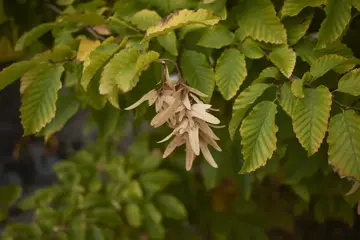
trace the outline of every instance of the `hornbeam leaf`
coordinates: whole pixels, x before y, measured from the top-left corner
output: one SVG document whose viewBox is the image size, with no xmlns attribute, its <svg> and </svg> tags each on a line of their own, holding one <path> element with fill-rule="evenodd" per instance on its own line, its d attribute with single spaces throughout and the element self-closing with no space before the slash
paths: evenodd
<svg viewBox="0 0 360 240">
<path fill-rule="evenodd" d="M 20 62 L 14 63 L 8 67 L 4 68 L 0 73 L 0 90 L 4 89 L 6 87 L 26 73 L 32 69 L 34 69 L 38 63 L 34 61 L 22 61 Z"/>
<path fill-rule="evenodd" d="M 221 93 L 224 97 L 227 100 L 231 99 L 236 93 L 240 87 L 247 75 L 246 63 L 244 55 L 239 52 L 238 50 L 234 49 L 226 49 L 222 54 L 217 61 L 216 69 L 215 74 L 215 79 Z"/>
<path fill-rule="evenodd" d="M 286 35 L 286 31 L 280 20 L 276 15 L 276 12 L 273 5 L 270 0 L 246 0 L 242 2 L 242 3 L 237 14 L 237 20 L 240 27 L 236 32 L 236 33 L 242 41 L 247 37 L 251 37 L 252 39 L 266 42 L 270 43 L 279 44 L 286 43 L 287 36 Z"/>
<path fill-rule="evenodd" d="M 291 85 L 291 90 L 294 96 L 296 96 L 298 98 L 304 98 L 304 90 L 303 92 L 304 79 L 297 79 L 293 81 Z"/>
<path fill-rule="evenodd" d="M 287 114 L 291 117 L 293 116 L 294 112 L 299 101 L 299 98 L 295 97 L 293 93 L 292 92 L 290 83 L 284 83 L 281 88 L 280 93 L 279 104 Z"/>
<path fill-rule="evenodd" d="M 360 118 L 353 110 L 347 110 L 342 113 L 336 115 L 331 118 L 329 128 L 329 135 L 327 139 L 329 146 L 328 154 L 329 156 L 329 163 L 333 165 L 338 173 L 342 176 L 352 177 L 360 182 Z"/>
<path fill-rule="evenodd" d="M 164 35 L 159 36 L 158 35 L 157 40 L 162 47 L 170 53 L 175 56 L 179 55 L 178 54 L 177 45 L 177 41 L 176 36 L 174 32 L 175 31 L 170 31 L 170 32 Z"/>
<path fill-rule="evenodd" d="M 62 94 L 64 95 L 59 95 L 59 96 L 56 102 L 56 111 L 55 116 L 51 121 L 50 123 L 45 126 L 46 127 L 41 130 L 41 135 L 44 135 L 46 140 L 54 133 L 62 129 L 63 127 L 67 122 L 77 111 L 79 107 L 79 103 L 74 95 L 68 94 Z"/>
<path fill-rule="evenodd" d="M 284 77 L 283 76 L 280 72 L 276 67 L 268 67 L 261 71 L 261 74 L 260 72 L 259 77 L 253 81 L 253 84 L 257 83 L 261 83 L 267 81 L 265 80 L 270 78 L 271 79 L 280 80 Z"/>
<path fill-rule="evenodd" d="M 338 91 L 350 94 L 354 96 L 359 96 L 360 94 L 360 67 L 349 72 L 341 78 L 338 84 Z"/>
<path fill-rule="evenodd" d="M 310 70 L 310 74 L 315 78 L 319 78 L 332 69 L 333 69 L 338 66 L 347 62 L 348 60 L 347 58 L 337 55 L 333 54 L 329 54 L 323 56 L 316 59 L 311 66 Z"/>
<path fill-rule="evenodd" d="M 85 58 L 82 77 L 80 81 L 83 88 L 86 90 L 91 80 L 99 69 L 103 66 L 106 61 L 120 49 L 120 46 L 117 44 L 104 44 L 99 46 L 94 50 Z"/>
<path fill-rule="evenodd" d="M 40 72 L 39 70 L 37 78 L 26 88 L 22 101 L 22 104 L 20 109 L 21 115 L 21 120 L 24 130 L 24 136 L 40 131 L 55 115 L 57 95 L 58 90 L 61 88 L 61 76 L 64 70 L 63 65 L 54 65 L 49 63 L 46 68 L 45 65 Z"/>
<path fill-rule="evenodd" d="M 241 42 L 239 46 L 239 50 L 247 57 L 253 59 L 257 59 L 262 58 L 265 54 L 263 50 L 261 48 L 258 43 L 250 38 L 246 38 L 245 40 Z"/>
<path fill-rule="evenodd" d="M 274 63 L 274 65 L 278 67 L 282 74 L 288 78 L 290 77 L 294 69 L 296 62 L 296 55 L 292 48 L 289 48 L 285 46 L 277 48 L 269 54 L 269 57 L 270 61 Z"/>
<path fill-rule="evenodd" d="M 181 60 L 181 68 L 183 72 L 183 76 L 185 81 L 189 83 L 190 86 L 202 92 L 211 98 L 215 85 L 215 75 L 212 68 L 208 62 L 205 55 L 194 51 L 190 51 L 186 50 L 183 54 Z"/>
<path fill-rule="evenodd" d="M 340 0 L 328 0 L 326 5 L 325 10 L 327 16 L 322 23 L 319 31 L 317 47 L 319 48 L 323 48 L 327 46 L 327 44 L 331 43 L 338 39 L 343 33 L 345 29 L 349 23 L 351 18 L 351 4 L 346 1 Z"/>
<path fill-rule="evenodd" d="M 200 9 L 196 11 L 188 10 L 189 9 L 184 9 L 173 13 L 156 25 L 152 26 L 153 27 L 148 28 L 145 36 L 144 41 L 147 41 L 154 37 L 165 34 L 172 30 L 188 25 L 193 24 L 198 24 L 198 23 L 211 26 L 217 24 L 220 20 L 220 18 L 214 15 L 208 10 L 204 9 Z"/>
<path fill-rule="evenodd" d="M 248 110 L 251 105 L 263 94 L 263 92 L 271 86 L 270 84 L 260 83 L 256 84 L 254 84 L 250 86 L 240 93 L 238 97 L 237 97 L 233 106 L 232 115 L 232 117 L 228 128 L 231 139 L 233 139 L 233 137 L 237 129 Z"/>
<path fill-rule="evenodd" d="M 305 11 L 301 12 L 298 16 L 285 18 L 283 21 L 285 27 L 287 32 L 287 39 L 289 46 L 296 44 L 305 34 L 307 31 L 313 18 L 314 13 L 313 9 L 307 9 L 307 11 Z"/>
<path fill-rule="evenodd" d="M 307 151 L 309 156 L 317 152 L 324 138 L 327 129 L 328 121 L 330 114 L 332 100 L 332 96 L 328 89 L 324 86 L 320 86 L 314 89 L 308 88 L 304 89 L 304 98 L 300 99 L 296 105 L 294 110 L 290 115 L 292 119 L 294 132 L 295 132 L 296 136 L 301 144 Z"/>
<path fill-rule="evenodd" d="M 201 38 L 200 39 L 197 44 L 204 47 L 213 48 L 219 49 L 223 47 L 231 44 L 234 42 L 235 36 L 228 28 L 222 25 L 218 24 L 209 28 L 203 33 Z"/>
<path fill-rule="evenodd" d="M 52 23 L 44 23 L 36 26 L 36 27 L 25 33 L 20 37 L 16 43 L 15 48 L 16 51 L 21 51 L 26 47 L 33 43 L 34 42 L 43 35 L 55 27 L 59 25 L 59 23 L 55 23 L 51 22 Z"/>
<path fill-rule="evenodd" d="M 301 12 L 301 10 L 305 8 L 306 7 L 314 7 L 319 6 L 326 3 L 326 0 L 285 0 L 281 13 L 282 17 L 289 16 L 295 16 Z"/>
<path fill-rule="evenodd" d="M 142 30 L 146 30 L 150 27 L 156 24 L 161 21 L 161 16 L 155 11 L 145 9 L 135 13 L 130 19 L 132 23 Z"/>
<path fill-rule="evenodd" d="M 265 165 L 268 159 L 270 159 L 276 149 L 276 145 L 277 141 L 276 135 L 278 128 L 275 123 L 275 118 L 277 111 L 277 106 L 275 103 L 268 101 L 264 101 L 256 105 L 250 113 L 244 120 L 240 128 L 240 132 L 242 139 L 241 143 L 243 147 L 242 150 L 245 162 L 240 172 L 240 173 L 244 173 L 251 172 Z"/>
<path fill-rule="evenodd" d="M 119 86 L 120 84 L 125 85 L 126 83 L 130 84 L 133 80 L 136 74 L 136 63 L 139 56 L 138 51 L 134 48 L 130 48 L 128 49 L 124 49 L 114 55 L 112 59 L 108 62 L 103 71 L 101 75 L 99 90 L 102 95 L 108 94 L 112 92 L 115 86 Z"/>
</svg>

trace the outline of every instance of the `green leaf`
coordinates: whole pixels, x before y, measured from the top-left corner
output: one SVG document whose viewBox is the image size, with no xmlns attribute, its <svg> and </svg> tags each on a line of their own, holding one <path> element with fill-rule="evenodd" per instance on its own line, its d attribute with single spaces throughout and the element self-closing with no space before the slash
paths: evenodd
<svg viewBox="0 0 360 240">
<path fill-rule="evenodd" d="M 262 58 L 265 54 L 263 50 L 261 48 L 258 43 L 250 38 L 246 38 L 245 40 L 240 43 L 239 48 L 240 52 L 246 56 L 247 58 L 256 59 Z"/>
<path fill-rule="evenodd" d="M 215 85 L 215 75 L 212 68 L 209 63 L 204 54 L 193 51 L 185 50 L 181 58 L 181 67 L 184 79 L 190 86 L 202 92 L 207 95 L 211 98 Z"/>
<path fill-rule="evenodd" d="M 84 61 L 84 64 L 82 77 L 80 81 L 83 88 L 86 90 L 91 80 L 99 69 L 104 65 L 107 60 L 117 52 L 120 48 L 121 47 L 117 44 L 103 44 L 99 46 L 86 57 Z M 101 89 L 100 87 L 100 91 L 101 93 Z"/>
<path fill-rule="evenodd" d="M 218 87 L 221 93 L 227 101 L 234 97 L 247 75 L 246 63 L 244 55 L 234 48 L 223 51 L 222 55 L 218 58 L 216 67 L 215 76 L 215 80 Z"/>
<path fill-rule="evenodd" d="M 223 47 L 231 44 L 234 42 L 235 36 L 228 28 L 223 25 L 219 24 L 216 25 L 208 28 L 207 28 L 200 39 L 197 43 L 197 45 L 198 45 L 209 48 L 214 48 L 219 49 Z"/>
<path fill-rule="evenodd" d="M 155 206 L 154 204 L 150 203 L 145 203 L 144 206 L 144 213 L 147 217 L 151 218 L 152 221 L 156 223 L 161 223 L 162 219 L 162 216 L 160 212 Z"/>
<path fill-rule="evenodd" d="M 124 213 L 127 220 L 127 221 L 131 227 L 138 228 L 141 226 L 141 212 L 139 206 L 133 203 L 130 203 L 125 206 Z"/>
<path fill-rule="evenodd" d="M 354 96 L 359 96 L 360 94 L 360 68 L 357 68 L 348 73 L 341 78 L 338 84 L 338 88 L 337 91 L 350 94 Z"/>
<path fill-rule="evenodd" d="M 298 16 L 285 18 L 283 21 L 283 23 L 287 32 L 287 41 L 289 46 L 296 44 L 305 34 L 307 31 L 313 18 L 314 14 L 314 13 L 313 9 L 307 9 L 306 11 L 302 11 Z"/>
<path fill-rule="evenodd" d="M 155 169 L 158 168 L 162 161 L 162 158 L 158 156 L 151 154 L 152 155 L 147 155 L 142 161 L 138 163 L 137 167 L 137 171 L 142 172 L 147 172 Z"/>
<path fill-rule="evenodd" d="M 156 201 L 159 207 L 161 212 L 167 217 L 179 220 L 186 219 L 187 215 L 186 209 L 182 202 L 178 200 L 178 199 L 171 195 L 166 194 L 162 194 L 156 197 Z"/>
<path fill-rule="evenodd" d="M 143 188 L 146 192 L 148 195 L 152 195 L 158 192 L 159 192 L 165 188 L 170 184 L 177 180 L 177 176 L 173 173 L 167 170 L 158 170 L 156 171 L 142 174 L 139 179 L 139 181 Z"/>
<path fill-rule="evenodd" d="M 263 101 L 254 107 L 250 113 L 244 120 L 241 126 L 240 130 L 240 134 L 242 138 L 241 144 L 243 145 L 242 151 L 245 162 L 240 172 L 241 173 L 251 172 L 265 165 L 267 160 L 270 159 L 273 153 L 276 149 L 276 144 L 277 140 L 276 135 L 278 128 L 275 124 L 275 118 L 277 111 L 277 105 L 272 102 L 268 101 Z"/>
<path fill-rule="evenodd" d="M 298 15 L 301 11 L 303 9 L 307 7 L 316 7 L 326 3 L 326 0 L 285 0 L 281 13 L 282 17 L 289 16 L 294 16 Z"/>
<path fill-rule="evenodd" d="M 89 105 L 93 108 L 97 109 L 101 109 L 105 106 L 106 102 L 106 95 L 101 95 L 99 91 L 100 77 L 100 72 L 98 71 L 93 77 L 88 86 L 87 91 L 86 91 L 80 86 L 79 86 L 77 95 L 80 100 L 84 103 Z"/>
<path fill-rule="evenodd" d="M 126 186 L 120 194 L 120 198 L 121 200 L 130 201 L 135 201 L 139 200 L 143 198 L 143 192 L 141 187 L 138 181 L 134 180 L 133 180 Z"/>
<path fill-rule="evenodd" d="M 264 91 L 270 87 L 272 85 L 261 83 L 257 83 L 259 84 L 254 84 L 250 86 L 240 93 L 238 97 L 236 99 L 234 103 L 232 113 L 232 117 L 228 128 L 230 136 L 233 140 L 233 137 L 237 129 L 249 108 L 256 100 L 256 99 L 262 95 Z"/>
<path fill-rule="evenodd" d="M 296 62 L 296 55 L 292 48 L 289 48 L 285 46 L 277 48 L 269 54 L 269 58 L 271 62 L 273 62 L 276 67 L 280 70 L 282 74 L 288 78 L 290 77 L 294 69 Z"/>
<path fill-rule="evenodd" d="M 35 68 L 38 63 L 34 61 L 19 61 L 21 62 L 14 63 L 8 67 L 4 68 L 0 73 L 0 90 L 4 89 L 6 87 L 16 80 L 18 79 L 24 74 L 30 70 Z"/>
<path fill-rule="evenodd" d="M 184 9 L 175 12 L 170 15 L 165 19 L 156 25 L 148 28 L 145 36 L 144 41 L 149 41 L 151 38 L 168 33 L 170 31 L 187 25 L 200 23 L 202 24 L 211 26 L 217 24 L 220 20 L 220 18 L 214 15 L 208 10 L 204 9 L 200 9 L 196 11 L 188 10 L 189 9 Z"/>
<path fill-rule="evenodd" d="M 304 90 L 303 92 L 304 79 L 297 79 L 293 81 L 291 85 L 291 91 L 295 97 L 300 98 L 304 98 Z"/>
<path fill-rule="evenodd" d="M 76 98 L 73 94 L 63 94 L 58 96 L 58 98 L 56 102 L 56 109 L 55 116 L 45 127 L 41 132 L 41 135 L 44 135 L 46 140 L 54 133 L 57 132 L 62 129 L 67 122 L 77 111 L 79 107 L 79 104 Z"/>
<path fill-rule="evenodd" d="M 12 185 L 1 186 L 0 189 L 0 202 L 1 208 L 7 209 L 8 208 L 16 202 L 21 195 L 22 194 L 22 190 L 20 186 L 15 184 L 10 184 Z"/>
<path fill-rule="evenodd" d="M 280 93 L 279 104 L 283 109 L 289 116 L 293 116 L 296 107 L 299 101 L 299 98 L 295 97 L 293 93 L 292 94 L 291 85 L 288 83 L 284 83 L 281 88 Z"/>
<path fill-rule="evenodd" d="M 323 56 L 316 59 L 311 66 L 310 71 L 310 73 L 315 79 L 320 77 L 332 69 L 346 62 L 347 62 L 348 59 L 344 57 L 337 55 L 333 54 L 329 54 Z"/>
<path fill-rule="evenodd" d="M 57 26 L 59 26 L 59 23 L 55 23 L 51 22 L 52 23 L 44 23 L 36 26 L 36 27 L 25 33 L 20 37 L 16 43 L 15 47 L 15 51 L 21 51 L 25 48 L 30 45 L 43 35 L 52 29 Z"/>
<path fill-rule="evenodd" d="M 3 208 L 0 208 L 0 222 L 1 222 L 7 219 L 8 217 L 8 213 L 7 209 Z"/>
<path fill-rule="evenodd" d="M 158 36 L 157 39 L 160 45 L 166 50 L 173 55 L 176 56 L 178 55 L 177 44 L 176 36 L 174 32 L 175 31 L 172 31 L 168 33 L 161 36 Z"/>
<path fill-rule="evenodd" d="M 99 90 L 102 95 L 107 94 L 112 92 L 115 86 L 119 86 L 119 84 L 125 85 L 129 86 L 134 83 L 133 81 L 135 77 L 136 71 L 136 63 L 138 59 L 139 55 L 138 51 L 134 48 L 130 48 L 128 49 L 124 49 L 114 55 L 112 59 L 108 62 L 103 71 L 101 75 L 100 84 Z"/>
<path fill-rule="evenodd" d="M 107 104 L 103 109 L 99 110 L 95 110 L 92 112 L 92 116 L 95 120 L 97 127 L 98 127 L 99 135 L 102 139 L 107 137 L 114 132 L 115 129 L 119 119 L 120 111 L 109 104 Z"/>
<path fill-rule="evenodd" d="M 74 0 L 57 0 L 56 3 L 56 4 L 61 6 L 65 6 L 73 4 Z"/>
<path fill-rule="evenodd" d="M 328 154 L 329 156 L 329 163 L 335 167 L 335 169 L 339 174 L 341 176 L 354 177 L 358 182 L 360 179 L 360 142 L 359 138 L 360 134 L 360 117 L 352 110 L 347 110 L 342 113 L 336 115 L 331 118 L 329 128 L 329 135 L 327 139 L 329 146 Z"/>
<path fill-rule="evenodd" d="M 98 207 L 92 210 L 93 211 L 88 211 L 87 214 L 88 214 L 90 219 L 94 220 L 96 222 L 106 226 L 110 226 L 117 227 L 121 225 L 122 225 L 122 219 L 118 212 L 112 207 L 108 206 L 110 207 Z"/>
<path fill-rule="evenodd" d="M 310 200 L 310 195 L 309 190 L 307 186 L 303 184 L 299 184 L 295 185 L 291 185 L 292 188 L 294 192 L 304 200 L 304 201 L 309 202 Z"/>
<path fill-rule="evenodd" d="M 162 20 L 160 15 L 155 11 L 149 10 L 147 9 L 143 9 L 143 10 L 136 12 L 130 19 L 132 23 L 142 30 L 146 30 L 150 27 L 156 24 Z"/>
<path fill-rule="evenodd" d="M 300 99 L 291 115 L 293 122 L 293 128 L 297 138 L 301 144 L 307 151 L 309 156 L 317 152 L 325 136 L 329 119 L 332 100 L 332 96 L 328 89 L 324 86 L 320 86 L 314 89 L 308 88 L 304 89 L 304 98 Z"/>
<path fill-rule="evenodd" d="M 24 93 L 20 110 L 21 114 L 21 120 L 24 130 L 24 136 L 35 133 L 42 129 L 46 124 L 50 122 L 55 115 L 56 109 L 57 93 L 61 86 L 61 77 L 64 70 L 63 65 L 54 65 L 49 63 L 46 67 L 42 68 L 42 71 L 39 71 L 36 80 L 28 86 Z"/>
<path fill-rule="evenodd" d="M 359 12 L 360 10 L 360 2 L 357 0 L 352 0 L 352 4 L 354 8 L 355 7 Z"/>
<path fill-rule="evenodd" d="M 31 224 L 30 224 L 10 223 L 12 224 L 7 224 L 5 229 L 3 233 L 4 238 L 6 239 L 6 237 L 12 237 L 9 239 L 40 239 L 41 237 L 41 230 L 38 225 L 32 224 Z"/>
<path fill-rule="evenodd" d="M 76 13 L 78 14 L 67 15 L 63 15 L 59 17 L 58 21 L 60 22 L 79 23 L 85 24 L 88 25 L 101 25 L 105 24 L 105 20 L 104 16 L 99 15 L 94 13 Z"/>
<path fill-rule="evenodd" d="M 252 39 L 266 42 L 270 43 L 279 44 L 286 43 L 286 31 L 280 20 L 276 15 L 276 12 L 273 5 L 270 0 L 246 0 L 242 2 L 242 4 L 237 13 L 237 17 L 238 23 L 240 27 L 235 34 L 241 36 L 238 38 L 242 40 L 247 37 L 251 37 Z"/>
<path fill-rule="evenodd" d="M 87 239 L 92 240 L 105 240 L 105 238 L 100 228 L 99 228 L 95 226 L 91 226 L 89 229 L 89 234 Z"/>
<path fill-rule="evenodd" d="M 266 80 L 270 78 L 270 79 L 281 80 L 283 77 L 278 68 L 274 67 L 268 67 L 261 71 L 261 74 L 260 72 L 259 77 L 253 81 L 253 84 L 261 83 L 266 81 Z"/>
<path fill-rule="evenodd" d="M 333 42 L 341 37 L 341 36 L 349 23 L 351 18 L 351 4 L 345 1 L 341 0 L 328 0 L 325 8 L 326 16 L 325 20 L 323 21 L 319 30 L 317 47 L 322 48 L 326 47 L 326 45 Z"/>
</svg>

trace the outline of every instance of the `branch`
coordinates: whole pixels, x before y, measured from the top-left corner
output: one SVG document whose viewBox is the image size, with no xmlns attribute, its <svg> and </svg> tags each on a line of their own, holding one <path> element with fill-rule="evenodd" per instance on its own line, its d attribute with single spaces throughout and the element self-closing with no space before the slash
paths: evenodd
<svg viewBox="0 0 360 240">
<path fill-rule="evenodd" d="M 93 36 L 97 39 L 102 41 L 106 39 L 102 36 L 98 34 L 89 26 L 85 26 L 84 28 Z M 50 3 L 45 3 L 45 6 L 49 9 L 58 14 L 61 15 L 62 13 L 61 9 L 60 9 L 56 6 Z"/>
</svg>

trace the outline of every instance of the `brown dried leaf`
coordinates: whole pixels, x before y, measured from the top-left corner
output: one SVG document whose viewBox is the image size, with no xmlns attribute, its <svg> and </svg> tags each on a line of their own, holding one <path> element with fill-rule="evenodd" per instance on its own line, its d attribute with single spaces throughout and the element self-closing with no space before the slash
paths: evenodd
<svg viewBox="0 0 360 240">
<path fill-rule="evenodd" d="M 215 149 L 220 152 L 222 152 L 222 150 L 215 140 L 212 138 L 207 136 L 203 133 L 201 131 L 200 136 L 201 138 L 199 139 L 211 146 Z"/>
<path fill-rule="evenodd" d="M 157 96 L 157 91 L 154 89 L 153 89 L 144 95 L 136 102 L 130 106 L 124 109 L 126 110 L 130 110 L 135 108 L 142 104 L 143 102 L 148 101 L 150 106 L 153 104 L 153 100 L 154 98 L 156 102 Z"/>
<path fill-rule="evenodd" d="M 215 140 L 220 140 L 215 134 L 206 122 L 202 120 L 197 120 L 197 122 L 199 125 L 201 131 L 209 137 Z"/>
<path fill-rule="evenodd" d="M 190 101 L 189 96 L 188 94 L 185 94 L 183 101 L 183 105 L 189 110 L 191 110 L 191 105 Z"/>
<path fill-rule="evenodd" d="M 201 97 L 207 97 L 209 96 L 196 89 L 189 86 L 186 86 L 189 91 Z"/>
<path fill-rule="evenodd" d="M 160 111 L 152 120 L 150 124 L 154 127 L 156 128 L 162 125 L 166 122 L 167 122 L 174 112 L 174 110 L 178 107 L 181 102 L 177 99 L 176 99 L 173 104 L 169 106 L 166 110 Z"/>
<path fill-rule="evenodd" d="M 176 135 L 173 139 L 168 145 L 164 152 L 163 157 L 164 158 L 165 158 L 171 154 L 178 146 L 178 144 L 180 144 L 183 140 L 184 142 L 183 137 L 183 135 Z"/>
<path fill-rule="evenodd" d="M 195 156 L 194 152 L 193 152 L 188 139 L 186 141 L 186 161 L 185 166 L 186 164 L 186 170 L 189 171 L 192 167 L 193 162 L 195 158 Z"/>
</svg>

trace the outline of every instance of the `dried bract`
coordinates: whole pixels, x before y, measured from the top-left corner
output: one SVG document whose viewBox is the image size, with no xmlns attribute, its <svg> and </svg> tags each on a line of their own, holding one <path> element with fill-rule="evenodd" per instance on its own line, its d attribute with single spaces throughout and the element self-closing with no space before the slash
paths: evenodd
<svg viewBox="0 0 360 240">
<path fill-rule="evenodd" d="M 222 151 L 216 141 L 219 139 L 212 130 L 209 124 L 219 124 L 220 120 L 208 112 L 213 110 L 210 105 L 203 103 L 199 97 L 206 97 L 208 96 L 193 88 L 192 88 L 181 82 L 176 83 L 169 81 L 167 67 L 164 65 L 163 83 L 160 89 L 154 89 L 147 93 L 132 105 L 125 109 L 128 110 L 133 109 L 144 102 L 148 101 L 149 106 L 155 104 L 156 115 L 152 120 L 150 124 L 155 128 L 159 127 L 165 124 L 170 128 L 173 129 L 171 133 L 159 142 L 160 143 L 168 141 L 172 139 L 169 143 L 163 154 L 163 158 L 168 157 L 176 148 L 185 144 L 186 156 L 186 170 L 190 170 L 195 159 L 201 153 L 209 164 L 217 169 L 217 165 L 208 147 L 209 145 L 218 151 Z"/>
</svg>

